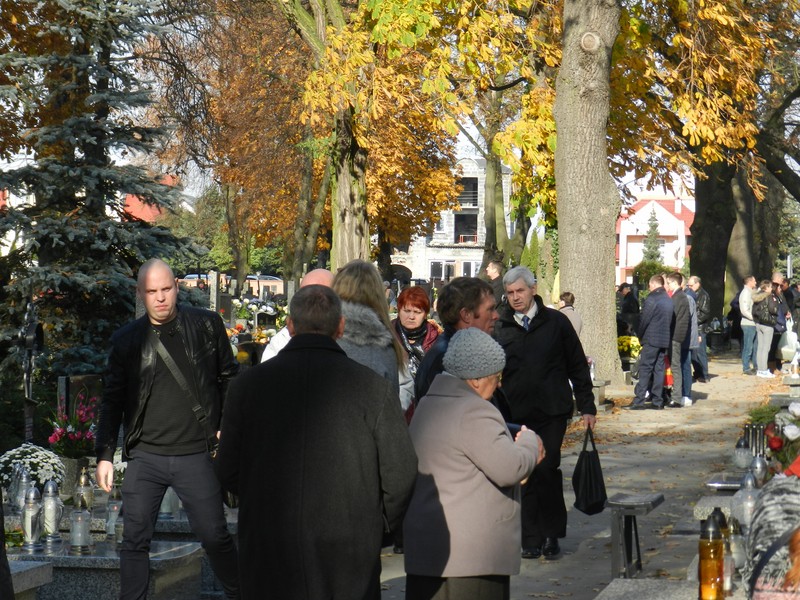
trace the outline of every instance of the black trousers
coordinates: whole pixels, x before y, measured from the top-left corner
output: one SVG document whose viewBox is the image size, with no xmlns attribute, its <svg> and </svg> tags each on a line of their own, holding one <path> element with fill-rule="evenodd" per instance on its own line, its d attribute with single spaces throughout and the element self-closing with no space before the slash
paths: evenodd
<svg viewBox="0 0 800 600">
<path fill-rule="evenodd" d="M 120 551 L 121 600 L 141 600 L 146 598 L 149 581 L 149 551 L 159 508 L 167 487 L 172 486 L 183 503 L 192 531 L 199 539 L 208 556 L 210 564 L 223 586 L 227 598 L 239 598 L 238 555 L 234 542 L 228 531 L 224 513 L 220 485 L 215 475 L 210 455 L 206 452 L 180 456 L 162 456 L 134 449 L 128 462 L 122 489 L 124 518 L 123 540 Z"/>
<path fill-rule="evenodd" d="M 523 423 L 529 428 L 536 432 L 541 438 L 546 452 L 544 460 L 537 465 L 527 482 L 522 488 L 521 508 L 522 522 L 522 548 L 531 548 L 540 546 L 546 538 L 562 538 L 566 536 L 567 512 L 563 494 L 563 476 L 560 469 L 561 447 L 566 430 L 568 420 L 566 416 L 550 417 L 542 415 L 540 419 Z"/>
<path fill-rule="evenodd" d="M 510 600 L 510 577 L 506 575 L 443 578 L 439 577 L 408 574 L 406 578 L 406 600 Z"/>
</svg>

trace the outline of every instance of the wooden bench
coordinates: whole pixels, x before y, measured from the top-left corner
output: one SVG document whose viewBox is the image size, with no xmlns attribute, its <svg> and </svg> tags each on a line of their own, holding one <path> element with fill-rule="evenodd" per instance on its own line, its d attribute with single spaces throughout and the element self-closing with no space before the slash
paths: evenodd
<svg viewBox="0 0 800 600">
<path fill-rule="evenodd" d="M 635 576 L 642 568 L 641 553 L 638 532 L 637 516 L 643 516 L 648 514 L 655 508 L 664 502 L 664 497 L 663 493 L 633 495 L 620 493 L 608 498 L 606 506 L 611 509 L 612 559 L 612 578 L 622 577 L 629 578 Z M 633 552 L 635 543 L 636 554 L 634 559 Z"/>
</svg>

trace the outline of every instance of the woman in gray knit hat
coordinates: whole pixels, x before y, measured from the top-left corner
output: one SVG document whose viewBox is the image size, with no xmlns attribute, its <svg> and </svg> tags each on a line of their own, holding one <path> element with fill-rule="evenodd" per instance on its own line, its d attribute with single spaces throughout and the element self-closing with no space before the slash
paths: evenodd
<svg viewBox="0 0 800 600">
<path fill-rule="evenodd" d="M 523 427 L 514 440 L 496 407 L 489 401 L 499 384 L 505 361 L 503 349 L 488 335 L 477 328 L 458 330 L 450 341 L 444 360 L 445 372 L 437 375 L 425 397 L 420 401 L 410 426 L 410 432 L 418 458 L 418 474 L 414 492 L 404 521 L 406 586 L 406 599 L 468 598 L 478 600 L 503 600 L 509 598 L 510 576 L 519 573 L 521 535 L 520 506 L 520 482 L 526 479 L 543 457 L 544 450 L 538 435 Z"/>
</svg>

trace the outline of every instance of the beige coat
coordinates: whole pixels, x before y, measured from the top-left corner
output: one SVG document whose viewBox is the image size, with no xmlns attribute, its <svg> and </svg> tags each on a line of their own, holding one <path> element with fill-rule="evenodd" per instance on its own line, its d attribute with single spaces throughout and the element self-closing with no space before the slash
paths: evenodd
<svg viewBox="0 0 800 600">
<path fill-rule="evenodd" d="M 499 411 L 489 402 L 483 399 L 463 381 L 443 372 L 435 378 L 428 393 L 419 403 L 410 426 L 411 437 L 418 457 L 418 473 L 414 491 L 404 522 L 405 568 L 409 574 L 444 577 L 464 577 L 484 575 L 512 575 L 519 573 L 521 533 L 519 482 L 531 474 L 539 448 L 533 432 L 522 433 L 518 442 L 514 442 Z"/>
</svg>

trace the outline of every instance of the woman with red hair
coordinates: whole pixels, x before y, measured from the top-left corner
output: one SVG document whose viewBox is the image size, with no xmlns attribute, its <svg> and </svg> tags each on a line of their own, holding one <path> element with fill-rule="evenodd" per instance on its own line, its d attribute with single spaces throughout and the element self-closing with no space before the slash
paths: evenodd
<svg viewBox="0 0 800 600">
<path fill-rule="evenodd" d="M 398 338 L 409 357 L 408 369 L 412 378 L 414 378 L 425 354 L 439 335 L 440 329 L 436 323 L 428 319 L 428 315 L 430 308 L 430 302 L 427 292 L 419 286 L 412 286 L 404 289 L 397 298 L 398 317 L 392 321 Z"/>
</svg>

